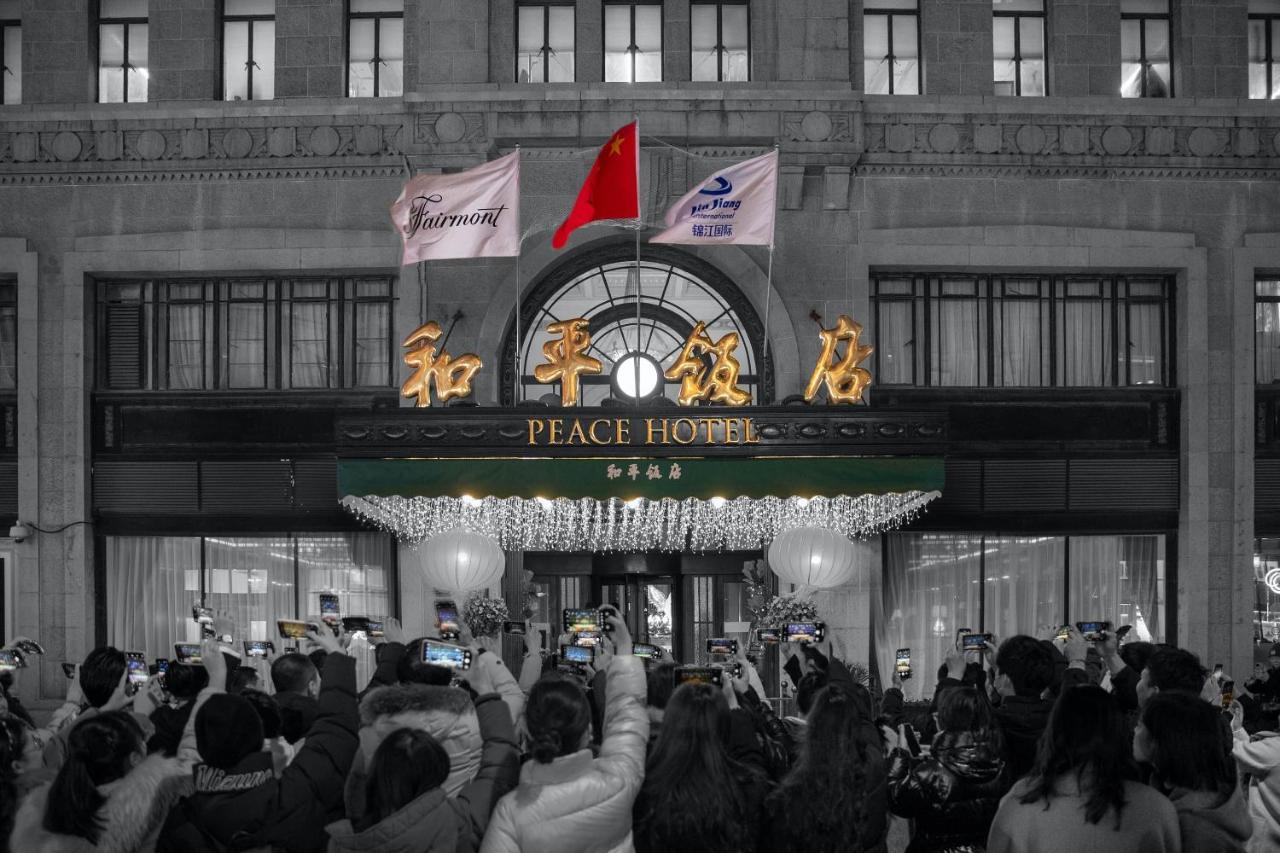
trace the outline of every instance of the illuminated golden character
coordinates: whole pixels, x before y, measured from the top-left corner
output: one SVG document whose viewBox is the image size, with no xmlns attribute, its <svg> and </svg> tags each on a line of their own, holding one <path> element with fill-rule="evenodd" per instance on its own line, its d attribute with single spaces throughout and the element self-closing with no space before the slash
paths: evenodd
<svg viewBox="0 0 1280 853">
<path fill-rule="evenodd" d="M 737 387 L 741 363 L 731 355 L 740 343 L 738 333 L 730 332 L 713 344 L 706 332 L 705 323 L 700 321 L 695 327 L 686 341 L 679 357 L 664 374 L 668 380 L 682 382 L 678 398 L 679 406 L 690 406 L 694 401 L 703 400 L 733 406 L 747 405 L 751 398 L 750 393 Z M 709 371 L 699 357 L 700 353 L 715 354 L 715 359 Z"/>
<path fill-rule="evenodd" d="M 820 386 L 825 383 L 831 404 L 849 404 L 862 401 L 865 388 L 872 383 L 872 376 L 870 372 L 858 366 L 874 352 L 874 347 L 860 344 L 859 339 L 864 327 L 845 315 L 840 315 L 835 329 L 820 329 L 820 336 L 823 343 L 822 350 L 806 388 L 804 397 L 807 402 L 812 402 L 818 395 Z M 839 342 L 845 342 L 847 347 L 843 356 L 833 364 Z"/>
<path fill-rule="evenodd" d="M 412 332 L 404 341 L 401 347 L 410 348 L 403 357 L 404 362 L 415 370 L 402 386 L 402 396 L 416 399 L 416 407 L 428 407 L 432 404 L 430 386 L 433 380 L 440 403 L 455 397 L 466 397 L 472 393 L 471 382 L 474 376 L 484 365 L 476 354 L 466 354 L 453 358 L 442 352 L 437 356 L 434 344 L 443 335 L 439 324 L 434 321 L 429 321 Z"/>
<path fill-rule="evenodd" d="M 547 384 L 560 380 L 562 405 L 566 407 L 579 405 L 580 374 L 602 374 L 603 367 L 600 361 L 584 354 L 590 345 L 591 337 L 587 329 L 588 321 L 580 317 L 548 324 L 546 331 L 553 336 L 561 336 L 559 340 L 548 341 L 542 348 L 544 355 L 549 363 L 536 366 L 534 370 L 535 379 L 540 383 Z"/>
</svg>

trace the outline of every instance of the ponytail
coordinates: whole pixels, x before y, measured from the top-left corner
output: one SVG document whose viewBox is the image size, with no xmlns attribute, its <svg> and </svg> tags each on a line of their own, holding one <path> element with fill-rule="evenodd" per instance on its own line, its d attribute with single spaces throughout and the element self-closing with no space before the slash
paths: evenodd
<svg viewBox="0 0 1280 853">
<path fill-rule="evenodd" d="M 549 674 L 538 681 L 531 690 L 525 711 L 531 754 L 536 762 L 546 764 L 578 748 L 589 728 L 591 720 L 590 706 L 584 691 L 580 685 L 557 674 Z"/>
<path fill-rule="evenodd" d="M 49 832 L 83 838 L 96 845 L 105 826 L 97 813 L 106 800 L 97 787 L 124 777 L 132 767 L 132 757 L 145 751 L 141 729 L 129 715 L 123 712 L 109 712 L 92 717 L 74 726 L 68 740 L 68 756 L 53 783 L 49 793 L 43 825 Z"/>
<path fill-rule="evenodd" d="M 539 763 L 549 763 L 561 755 L 561 739 L 558 731 L 546 731 L 532 737 L 530 748 L 532 758 Z"/>
</svg>

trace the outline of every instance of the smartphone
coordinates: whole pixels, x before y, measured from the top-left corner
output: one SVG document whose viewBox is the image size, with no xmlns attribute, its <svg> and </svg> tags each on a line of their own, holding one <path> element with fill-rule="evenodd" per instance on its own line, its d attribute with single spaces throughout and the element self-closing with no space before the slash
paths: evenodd
<svg viewBox="0 0 1280 853">
<path fill-rule="evenodd" d="M 566 663 L 579 664 L 594 664 L 595 650 L 593 647 L 588 647 L 572 645 L 560 645 L 560 660 Z"/>
<path fill-rule="evenodd" d="M 202 622 L 200 625 L 202 639 L 214 638 L 216 636 L 216 632 L 212 622 Z"/>
<path fill-rule="evenodd" d="M 910 678 L 912 674 L 911 665 L 911 648 L 900 648 L 896 650 L 895 663 L 895 671 L 899 678 L 905 680 Z"/>
<path fill-rule="evenodd" d="M 707 654 L 714 656 L 732 656 L 737 654 L 738 648 L 738 643 L 736 639 L 728 638 L 707 638 Z"/>
<path fill-rule="evenodd" d="M 440 599 L 435 602 L 437 628 L 442 638 L 456 638 L 459 634 L 459 618 L 456 604 L 453 600 Z"/>
<path fill-rule="evenodd" d="M 299 620 L 277 620 L 278 630 L 281 637 L 287 639 L 301 639 L 306 638 L 308 626 L 318 632 L 320 627 L 315 623 L 311 623 Z"/>
<path fill-rule="evenodd" d="M 661 657 L 661 648 L 655 645 L 641 642 L 633 642 L 632 654 L 643 659 L 653 660 Z"/>
<path fill-rule="evenodd" d="M 594 609 L 586 608 L 573 608 L 563 610 L 564 632 L 575 633 L 582 631 L 598 631 L 602 624 L 602 618 L 600 612 Z"/>
<path fill-rule="evenodd" d="M 76 675 L 76 670 L 77 664 L 70 662 L 62 662 L 61 667 L 65 677 L 68 679 L 74 679 Z"/>
<path fill-rule="evenodd" d="M 1085 640 L 1089 642 L 1096 642 L 1105 640 L 1107 636 L 1107 632 L 1111 626 L 1110 622 L 1106 621 L 1092 621 L 1088 622 L 1077 622 L 1076 626 Z"/>
<path fill-rule="evenodd" d="M 470 668 L 471 662 L 471 653 L 468 649 L 458 646 L 433 640 L 427 640 L 423 642 L 422 662 L 460 671 L 464 671 Z"/>
<path fill-rule="evenodd" d="M 573 645 L 582 647 L 593 648 L 599 646 L 602 638 L 602 633 L 598 630 L 581 630 L 574 634 Z"/>
<path fill-rule="evenodd" d="M 128 683 L 134 685 L 143 685 L 149 680 L 149 670 L 144 652 L 126 652 L 127 678 Z"/>
<path fill-rule="evenodd" d="M 904 724 L 902 728 L 907 748 L 912 756 L 921 756 L 921 749 L 918 737 L 913 726 L 909 724 Z"/>
<path fill-rule="evenodd" d="M 1221 695 L 1221 706 L 1224 710 L 1229 708 L 1230 704 L 1234 701 L 1234 681 L 1230 679 L 1223 681 Z"/>
<path fill-rule="evenodd" d="M 1063 625 L 1059 630 L 1054 639 L 1059 642 L 1066 642 L 1069 638 L 1069 626 Z"/>
<path fill-rule="evenodd" d="M 673 671 L 673 684 L 677 687 L 685 683 L 708 684 L 718 687 L 722 685 L 723 670 L 718 666 L 698 666 L 686 665 L 676 667 Z"/>
<path fill-rule="evenodd" d="M 805 622 L 801 623 L 787 623 L 784 635 L 786 641 L 798 643 L 814 643 L 821 642 L 825 636 L 825 624 L 821 622 Z"/>
<path fill-rule="evenodd" d="M 320 613 L 321 621 L 336 631 L 337 626 L 340 624 L 339 603 L 339 598 L 337 594 L 331 593 L 319 593 Z"/>
<path fill-rule="evenodd" d="M 1118 627 L 1114 633 L 1117 640 L 1122 640 L 1131 631 L 1133 626 L 1127 624 Z"/>
<path fill-rule="evenodd" d="M 759 628 L 756 633 L 758 641 L 763 644 L 775 644 L 782 642 L 783 629 L 779 628 Z"/>
<path fill-rule="evenodd" d="M 25 661 L 20 653 L 12 649 L 0 650 L 0 671 L 10 671 L 25 667 L 26 665 Z"/>
<path fill-rule="evenodd" d="M 515 621 L 504 621 L 502 630 L 504 634 L 518 635 L 522 636 L 527 634 L 527 623 Z"/>
<path fill-rule="evenodd" d="M 169 658 L 156 658 L 156 673 L 162 687 L 166 687 L 166 682 L 165 682 L 169 665 Z"/>
<path fill-rule="evenodd" d="M 202 664 L 202 648 L 200 644 L 180 643 L 175 645 L 175 658 L 179 663 L 190 664 Z"/>
<path fill-rule="evenodd" d="M 992 635 L 989 633 L 966 633 L 961 636 L 961 650 L 966 652 L 973 651 L 982 651 L 988 649 L 992 640 Z"/>
<path fill-rule="evenodd" d="M 349 634 L 360 633 L 367 633 L 371 621 L 367 617 L 355 616 L 341 617 L 341 623 L 344 631 Z"/>
<path fill-rule="evenodd" d="M 268 653 L 275 653 L 274 644 L 270 641 L 254 641 L 244 640 L 243 644 L 246 656 L 249 657 L 266 657 Z"/>
<path fill-rule="evenodd" d="M 214 620 L 213 610 L 210 608 L 199 605 L 193 605 L 192 612 L 194 621 L 200 624 L 207 624 L 212 625 Z"/>
</svg>

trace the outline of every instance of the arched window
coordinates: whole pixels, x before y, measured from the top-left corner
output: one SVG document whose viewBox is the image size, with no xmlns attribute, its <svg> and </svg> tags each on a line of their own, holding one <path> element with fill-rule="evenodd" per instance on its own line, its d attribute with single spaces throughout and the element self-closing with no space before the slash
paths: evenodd
<svg viewBox="0 0 1280 853">
<path fill-rule="evenodd" d="M 637 378 L 642 400 L 662 396 L 675 401 L 680 385 L 661 376 L 678 357 L 684 343 L 699 321 L 706 322 L 707 335 L 714 341 L 731 332 L 738 334 L 740 343 L 733 354 L 740 364 L 739 387 L 751 393 L 753 405 L 772 401 L 771 364 L 761 367 L 763 324 L 744 294 L 716 268 L 688 254 L 663 246 L 645 245 L 641 253 L 639 324 L 636 300 L 636 260 L 634 244 L 627 241 L 584 252 L 550 269 L 530 289 L 522 305 L 520 332 L 520 400 L 537 400 L 547 395 L 558 396 L 558 386 L 538 383 L 534 377 L 534 367 L 545 362 L 542 346 L 551 339 L 545 328 L 550 323 L 578 317 L 587 318 L 592 339 L 588 354 L 603 363 L 601 375 L 581 377 L 581 405 L 598 406 L 610 399 L 633 403 Z M 515 329 L 510 325 L 504 350 L 501 397 L 504 404 L 512 405 Z M 703 357 L 709 367 L 715 357 Z"/>
</svg>

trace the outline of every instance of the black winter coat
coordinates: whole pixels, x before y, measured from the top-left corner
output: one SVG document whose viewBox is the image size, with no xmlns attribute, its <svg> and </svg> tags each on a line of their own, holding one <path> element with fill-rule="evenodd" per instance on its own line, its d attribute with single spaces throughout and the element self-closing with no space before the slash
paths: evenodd
<svg viewBox="0 0 1280 853">
<path fill-rule="evenodd" d="M 324 666 L 316 722 L 307 733 L 304 746 L 277 779 L 273 774 L 271 753 L 253 753 L 227 772 L 199 764 L 195 769 L 196 793 L 180 802 L 171 811 L 160 836 L 156 853 L 244 850 L 263 847 L 300 853 L 326 849 L 325 825 L 342 817 L 344 783 L 358 746 L 359 721 L 355 685 L 355 661 L 341 653 L 332 653 Z"/>
<path fill-rule="evenodd" d="M 988 733 L 942 732 L 935 738 L 929 758 L 915 758 L 903 749 L 895 749 L 891 754 L 888 774 L 891 811 L 900 816 L 915 819 L 916 832 L 907 853 L 942 853 L 946 851 L 982 851 L 1001 799 L 1013 784 L 996 740 Z"/>
</svg>

